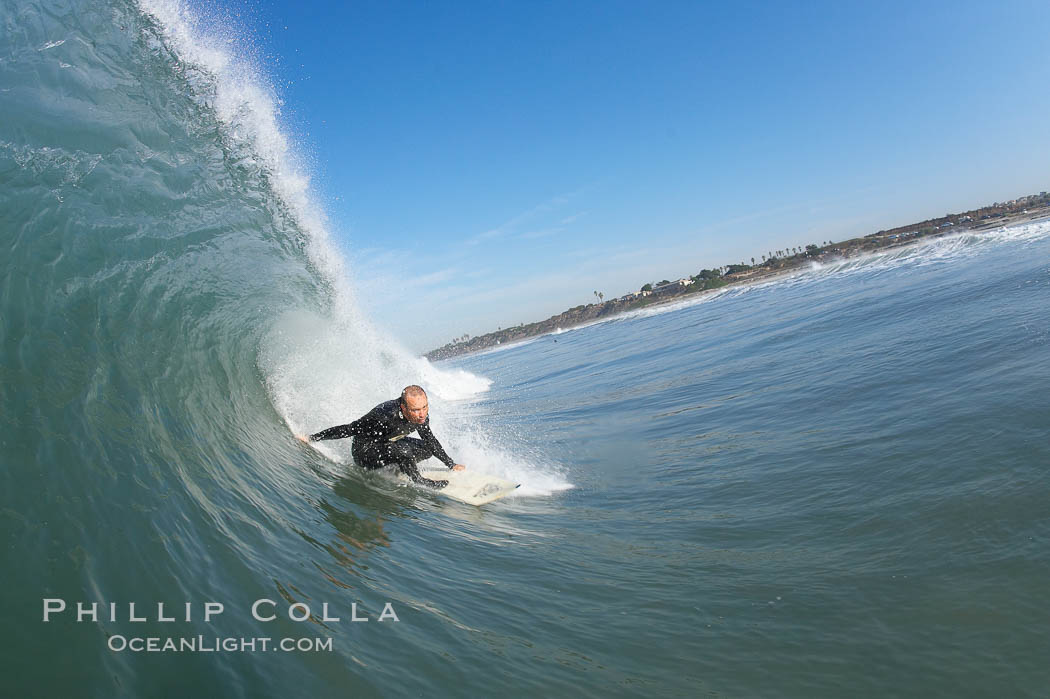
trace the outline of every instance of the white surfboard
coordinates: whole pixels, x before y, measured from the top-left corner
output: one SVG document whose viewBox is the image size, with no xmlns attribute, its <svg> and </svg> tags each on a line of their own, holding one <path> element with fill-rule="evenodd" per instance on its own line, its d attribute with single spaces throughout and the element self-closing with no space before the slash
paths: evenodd
<svg viewBox="0 0 1050 699">
<path fill-rule="evenodd" d="M 448 485 L 435 492 L 465 503 L 480 506 L 494 501 L 507 495 L 516 489 L 521 485 L 487 474 L 467 469 L 460 471 L 420 471 L 423 477 L 433 480 L 448 480 Z"/>
</svg>

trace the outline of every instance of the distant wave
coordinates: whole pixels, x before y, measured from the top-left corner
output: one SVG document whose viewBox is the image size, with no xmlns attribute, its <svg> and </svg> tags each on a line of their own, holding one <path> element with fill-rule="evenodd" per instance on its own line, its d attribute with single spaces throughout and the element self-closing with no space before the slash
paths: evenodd
<svg viewBox="0 0 1050 699">
<path fill-rule="evenodd" d="M 907 266 L 921 267 L 929 265 L 949 264 L 957 260 L 970 258 L 998 245 L 1027 245 L 1039 242 L 1050 236 L 1050 221 L 1036 221 L 982 232 L 964 231 L 887 250 L 868 253 L 845 259 L 831 260 L 821 263 L 813 263 L 768 280 L 731 286 L 700 295 L 689 296 L 663 304 L 647 307 L 596 321 L 590 325 L 658 315 L 755 292 L 805 285 L 818 284 L 822 281 L 855 275 L 873 275 Z"/>
</svg>

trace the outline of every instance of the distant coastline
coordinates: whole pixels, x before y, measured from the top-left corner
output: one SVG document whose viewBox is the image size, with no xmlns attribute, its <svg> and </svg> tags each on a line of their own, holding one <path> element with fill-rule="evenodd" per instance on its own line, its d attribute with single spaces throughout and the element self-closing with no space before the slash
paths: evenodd
<svg viewBox="0 0 1050 699">
<path fill-rule="evenodd" d="M 432 361 L 460 356 L 605 319 L 638 309 L 679 301 L 688 297 L 705 295 L 726 287 L 753 284 L 796 271 L 812 262 L 830 262 L 880 250 L 908 246 L 923 240 L 963 232 L 983 232 L 1050 217 L 1050 194 L 1042 192 L 1013 200 L 875 233 L 841 242 L 827 241 L 760 254 L 761 263 L 753 257 L 750 265 L 743 262 L 700 271 L 692 277 L 643 284 L 638 291 L 607 301 L 595 291 L 598 302 L 574 307 L 542 321 L 505 328 L 476 337 L 464 336 L 423 355 Z"/>
</svg>

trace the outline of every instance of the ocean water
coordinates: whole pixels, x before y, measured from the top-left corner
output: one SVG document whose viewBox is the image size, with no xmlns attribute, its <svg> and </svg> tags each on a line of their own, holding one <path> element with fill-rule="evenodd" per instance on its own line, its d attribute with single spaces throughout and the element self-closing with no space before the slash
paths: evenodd
<svg viewBox="0 0 1050 699">
<path fill-rule="evenodd" d="M 1050 685 L 1048 401 L 1050 382 L 1050 222 L 950 237 L 634 315 L 435 365 L 410 354 L 363 316 L 293 140 L 281 127 L 281 102 L 224 21 L 165 2 L 19 2 L 0 5 L 0 358 L 0 542 L 4 572 L 0 690 L 2 696 L 638 696 L 811 697 L 1046 696 Z M 415 381 L 429 388 L 435 431 L 458 461 L 522 482 L 518 495 L 478 509 L 355 467 L 343 442 L 304 447 L 291 435 L 348 421 Z M 135 639 L 195 640 L 197 650 L 134 650 Z M 67 608 L 44 621 L 46 600 L 62 600 Z"/>
</svg>

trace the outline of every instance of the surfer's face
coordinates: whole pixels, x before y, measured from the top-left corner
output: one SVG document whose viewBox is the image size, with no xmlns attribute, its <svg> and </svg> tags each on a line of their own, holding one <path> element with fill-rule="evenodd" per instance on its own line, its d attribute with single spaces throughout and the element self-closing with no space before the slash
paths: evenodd
<svg viewBox="0 0 1050 699">
<path fill-rule="evenodd" d="M 414 424 L 421 424 L 426 421 L 428 414 L 428 402 L 426 396 L 422 396 L 416 397 L 406 396 L 401 405 L 402 413 L 407 420 Z"/>
</svg>

